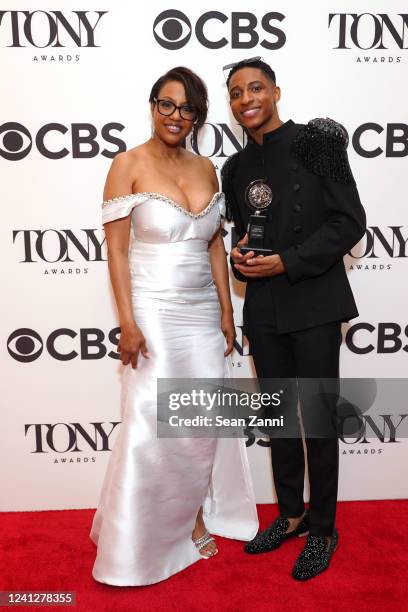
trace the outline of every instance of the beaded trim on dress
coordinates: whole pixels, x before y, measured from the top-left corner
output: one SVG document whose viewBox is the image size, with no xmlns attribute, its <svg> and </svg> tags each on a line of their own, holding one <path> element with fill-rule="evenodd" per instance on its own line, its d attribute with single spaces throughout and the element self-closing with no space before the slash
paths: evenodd
<svg viewBox="0 0 408 612">
<path fill-rule="evenodd" d="M 156 199 L 169 204 L 176 208 L 186 215 L 196 219 L 201 217 L 207 214 L 224 194 L 221 192 L 216 192 L 206 207 L 199 213 L 194 213 L 187 210 L 180 204 L 168 197 L 156 192 L 138 192 L 136 193 L 116 197 L 103 202 L 102 204 L 102 208 L 108 207 L 109 205 L 126 200 L 129 198 L 138 197 Z"/>
</svg>

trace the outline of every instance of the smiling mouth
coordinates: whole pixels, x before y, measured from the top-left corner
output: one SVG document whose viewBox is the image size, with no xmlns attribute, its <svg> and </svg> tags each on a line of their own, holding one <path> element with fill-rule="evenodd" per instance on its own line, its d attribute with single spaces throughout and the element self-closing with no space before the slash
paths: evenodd
<svg viewBox="0 0 408 612">
<path fill-rule="evenodd" d="M 169 132 L 177 134 L 180 133 L 182 129 L 181 126 L 174 124 L 165 124 L 165 126 Z"/>
<path fill-rule="evenodd" d="M 253 107 L 255 108 L 248 109 L 242 112 L 241 111 L 241 115 L 245 117 L 250 118 L 256 115 L 260 109 L 260 107 Z"/>
</svg>

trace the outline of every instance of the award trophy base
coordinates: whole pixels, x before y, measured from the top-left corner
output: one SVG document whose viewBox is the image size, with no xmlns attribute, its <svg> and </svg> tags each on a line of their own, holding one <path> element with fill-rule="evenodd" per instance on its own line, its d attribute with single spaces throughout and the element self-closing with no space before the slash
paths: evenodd
<svg viewBox="0 0 408 612">
<path fill-rule="evenodd" d="M 261 255 L 265 256 L 272 255 L 273 251 L 271 249 L 261 248 L 250 247 L 247 245 L 239 248 L 241 254 L 245 255 L 245 254 L 249 252 L 253 252 L 255 256 Z"/>
<path fill-rule="evenodd" d="M 254 252 L 255 256 L 261 255 L 266 256 L 273 254 L 272 249 L 264 247 L 265 225 L 267 218 L 265 215 L 261 215 L 258 210 L 256 213 L 250 216 L 247 233 L 248 235 L 248 243 L 238 248 L 243 255 L 251 251 Z"/>
</svg>

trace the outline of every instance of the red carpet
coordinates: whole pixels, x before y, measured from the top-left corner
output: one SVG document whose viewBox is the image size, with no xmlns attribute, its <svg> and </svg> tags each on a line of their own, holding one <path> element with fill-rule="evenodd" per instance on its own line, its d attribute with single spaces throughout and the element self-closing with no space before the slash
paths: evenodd
<svg viewBox="0 0 408 612">
<path fill-rule="evenodd" d="M 372 612 L 390 610 L 401 612 L 408 609 L 408 500 L 367 502 L 343 502 L 338 505 L 339 548 L 332 561 L 330 569 L 310 582 L 298 583 L 290 577 L 291 568 L 304 543 L 304 538 L 289 541 L 277 551 L 263 555 L 251 556 L 242 553 L 242 543 L 218 538 L 220 552 L 214 559 L 199 562 L 167 580 L 152 586 L 127 588 L 106 586 L 95 582 L 91 575 L 95 554 L 95 547 L 88 536 L 94 510 L 5 513 L 1 515 L 2 532 L 1 543 L 0 590 L 72 590 L 77 592 L 77 607 L 19 607 L 20 610 L 76 610 L 81 612 L 154 611 L 160 610 L 173 611 L 290 611 L 302 612 L 361 611 Z M 265 527 L 277 514 L 277 506 L 259 506 L 261 527 Z"/>
</svg>

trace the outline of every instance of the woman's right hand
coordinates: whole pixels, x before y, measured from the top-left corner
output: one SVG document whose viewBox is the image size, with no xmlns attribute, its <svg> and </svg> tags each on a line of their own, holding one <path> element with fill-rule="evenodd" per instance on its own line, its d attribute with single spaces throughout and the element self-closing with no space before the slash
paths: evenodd
<svg viewBox="0 0 408 612">
<path fill-rule="evenodd" d="M 147 348 L 145 339 L 139 327 L 134 323 L 121 326 L 121 333 L 118 346 L 118 350 L 120 354 L 120 359 L 124 366 L 131 363 L 132 368 L 136 370 L 139 352 L 146 358 L 149 358 L 149 354 Z"/>
</svg>

